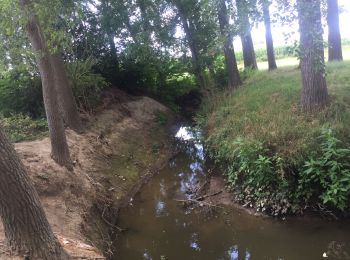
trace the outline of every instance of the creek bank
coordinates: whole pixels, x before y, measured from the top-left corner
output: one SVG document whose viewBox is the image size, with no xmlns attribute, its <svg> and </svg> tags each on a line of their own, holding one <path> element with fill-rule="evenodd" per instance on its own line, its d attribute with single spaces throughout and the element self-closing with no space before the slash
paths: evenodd
<svg viewBox="0 0 350 260">
<path fill-rule="evenodd" d="M 332 222 L 308 218 L 288 218 L 284 220 L 278 218 L 262 217 L 257 217 L 251 214 L 247 214 L 245 210 L 238 209 L 231 204 L 233 196 L 225 191 L 225 183 L 211 163 L 205 160 L 203 145 L 196 138 L 197 134 L 191 127 L 181 126 L 176 133 L 177 142 L 175 144 L 179 151 L 160 172 L 151 179 L 140 191 L 128 206 L 120 210 L 118 226 L 128 228 L 117 241 L 115 248 L 115 259 L 239 259 L 321 259 L 323 255 L 327 255 L 330 259 L 348 259 L 350 254 L 349 241 L 349 221 Z M 221 197 L 221 206 L 215 203 Z"/>
<path fill-rule="evenodd" d="M 50 156 L 50 142 L 48 138 L 28 142 L 16 143 L 14 147 L 24 163 L 38 193 L 52 229 L 68 253 L 75 259 L 105 259 L 111 250 L 112 239 L 116 237 L 114 233 L 119 230 L 115 223 L 118 214 L 119 208 L 126 204 L 141 186 L 144 181 L 159 170 L 174 154 L 170 142 L 168 125 L 172 124 L 174 116 L 170 110 L 156 101 L 147 97 L 132 97 L 119 90 L 115 90 L 105 93 L 103 105 L 94 116 L 85 116 L 86 130 L 82 135 L 70 130 L 66 130 L 67 139 L 74 164 L 74 173 L 54 163 Z M 23 257 L 14 255 L 5 247 L 4 227 L 0 226 L 0 259 L 23 259 Z M 163 119 L 161 123 L 158 119 L 160 114 Z"/>
</svg>

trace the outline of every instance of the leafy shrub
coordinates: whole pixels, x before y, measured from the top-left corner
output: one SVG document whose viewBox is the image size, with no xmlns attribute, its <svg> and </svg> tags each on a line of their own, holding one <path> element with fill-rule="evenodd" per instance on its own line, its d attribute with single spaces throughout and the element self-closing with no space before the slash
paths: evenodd
<svg viewBox="0 0 350 260">
<path fill-rule="evenodd" d="M 88 58 L 81 61 L 81 60 L 68 64 L 67 67 L 68 74 L 71 80 L 74 94 L 78 104 L 79 108 L 85 111 L 92 112 L 95 107 L 100 103 L 101 99 L 100 100 L 101 93 L 105 88 L 109 86 L 105 79 L 99 74 L 93 72 L 93 68 L 97 63 L 97 61 L 91 57 Z"/>
<path fill-rule="evenodd" d="M 219 162 L 227 165 L 225 172 L 229 188 L 235 192 L 237 200 L 247 206 L 253 207 L 260 211 L 268 213 L 272 215 L 278 215 L 296 212 L 300 209 L 312 205 L 322 204 L 328 208 L 332 207 L 343 211 L 349 209 L 350 201 L 350 149 L 340 147 L 341 141 L 337 139 L 332 129 L 323 129 L 320 137 L 321 141 L 317 150 L 311 157 L 304 162 L 297 165 L 293 165 L 284 158 L 265 147 L 260 143 L 247 142 L 240 138 L 216 148 L 214 154 L 212 149 L 211 156 Z M 213 147 L 209 137 L 207 144 Z M 296 169 L 293 171 L 286 169 Z"/>
<path fill-rule="evenodd" d="M 331 129 L 323 129 L 322 134 L 320 137 L 321 141 L 320 147 L 320 151 L 305 162 L 305 164 L 300 174 L 299 186 L 299 190 L 298 194 L 306 201 L 315 200 L 318 202 L 319 198 L 323 204 L 328 204 L 340 210 L 344 210 L 349 208 L 350 200 L 350 149 L 340 147 L 341 141 L 337 139 L 333 130 Z"/>
<path fill-rule="evenodd" d="M 46 119 L 33 119 L 29 116 L 24 114 L 13 114 L 8 117 L 1 116 L 0 121 L 3 129 L 8 136 L 12 142 L 18 142 L 28 140 L 32 140 L 42 136 L 46 135 L 48 130 L 47 123 Z"/>
<path fill-rule="evenodd" d="M 242 138 L 238 138 L 232 142 L 226 144 L 228 145 L 216 149 L 216 153 L 210 155 L 214 158 L 227 166 L 225 172 L 227 178 L 228 186 L 236 195 L 236 199 L 246 206 L 253 207 L 259 211 L 268 213 L 272 215 L 278 215 L 293 211 L 292 198 L 289 196 L 287 187 L 291 185 L 285 173 L 285 160 L 277 154 L 271 156 L 271 152 L 263 144 L 259 143 L 245 142 Z"/>
<path fill-rule="evenodd" d="M 176 109 L 177 102 L 178 98 L 185 96 L 193 90 L 197 88 L 195 81 L 194 76 L 188 72 L 190 61 L 189 59 L 185 58 L 176 59 L 155 50 L 150 49 L 145 46 L 136 46 L 132 44 L 127 47 L 127 49 L 120 58 L 120 65 L 119 82 L 118 87 L 130 93 L 148 95 L 165 103 L 172 108 Z"/>
<path fill-rule="evenodd" d="M 0 81 L 0 112 L 6 116 L 8 116 L 13 113 L 21 113 L 28 114 L 33 117 L 40 117 L 44 115 L 44 108 L 43 103 L 41 82 L 39 77 L 31 75 L 30 73 L 17 67 L 16 69 L 11 70 L 3 75 Z"/>
</svg>

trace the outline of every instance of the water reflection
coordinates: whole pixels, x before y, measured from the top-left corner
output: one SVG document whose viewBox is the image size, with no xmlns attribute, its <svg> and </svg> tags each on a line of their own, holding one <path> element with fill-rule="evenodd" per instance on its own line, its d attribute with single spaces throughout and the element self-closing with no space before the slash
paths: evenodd
<svg viewBox="0 0 350 260">
<path fill-rule="evenodd" d="M 238 252 L 238 248 L 237 246 L 233 246 L 229 249 L 228 253 L 229 259 L 232 260 L 238 260 L 239 253 Z"/>
<path fill-rule="evenodd" d="M 175 133 L 175 137 L 184 141 L 187 141 L 196 139 L 196 134 L 192 129 L 191 127 L 180 127 L 176 134 Z"/>
<path fill-rule="evenodd" d="M 340 224 L 317 221 L 298 220 L 282 221 L 258 218 L 239 211 L 218 212 L 214 217 L 199 214 L 181 206 L 183 205 L 175 200 L 184 199 L 191 196 L 191 192 L 206 175 L 205 158 L 203 146 L 198 141 L 199 134 L 188 127 L 181 127 L 176 135 L 178 141 L 177 146 L 182 152 L 171 161 L 168 166 L 150 181 L 132 203 L 132 205 L 121 212 L 118 225 L 129 229 L 118 241 L 115 259 L 121 260 L 146 259 L 176 260 L 181 259 L 221 260 L 242 259 L 249 260 L 253 259 L 294 260 L 322 259 L 322 255 L 326 253 L 329 259 L 347 259 L 350 251 L 350 224 L 344 222 Z"/>
<path fill-rule="evenodd" d="M 200 251 L 201 250 L 199 244 L 198 239 L 198 235 L 197 233 L 193 233 L 191 239 L 190 243 L 190 247 L 196 251 Z"/>
<path fill-rule="evenodd" d="M 157 218 L 158 217 L 161 217 L 165 215 L 166 214 L 165 203 L 162 201 L 157 201 L 155 209 L 156 213 Z"/>
</svg>

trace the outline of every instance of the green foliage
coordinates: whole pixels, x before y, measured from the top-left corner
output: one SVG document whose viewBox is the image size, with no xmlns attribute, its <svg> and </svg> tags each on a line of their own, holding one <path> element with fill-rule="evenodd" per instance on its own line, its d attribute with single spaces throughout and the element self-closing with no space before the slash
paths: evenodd
<svg viewBox="0 0 350 260">
<path fill-rule="evenodd" d="M 341 141 L 335 137 L 336 135 L 332 129 L 323 129 L 320 138 L 321 139 L 320 150 L 307 161 L 306 162 L 300 174 L 299 185 L 299 191 L 298 195 L 303 198 L 306 202 L 312 199 L 318 201 L 319 198 L 323 204 L 329 204 L 337 209 L 344 210 L 349 208 L 350 202 L 350 149 L 340 147 Z"/>
<path fill-rule="evenodd" d="M 90 56 L 89 58 L 70 63 L 67 66 L 67 71 L 69 76 L 72 83 L 73 91 L 79 107 L 81 109 L 88 112 L 92 112 L 95 107 L 100 103 L 101 92 L 109 86 L 105 79 L 99 74 L 93 72 L 93 68 L 98 62 Z"/>
<path fill-rule="evenodd" d="M 257 72 L 247 78 L 244 85 L 232 94 L 227 89 L 203 102 L 201 112 L 197 118 L 198 125 L 204 130 L 205 142 L 210 156 L 221 164 L 225 165 L 224 170 L 227 176 L 229 185 L 234 191 L 238 199 L 244 204 L 273 215 L 300 212 L 306 207 L 313 207 L 319 204 L 328 209 L 348 210 L 350 183 L 348 179 L 350 170 L 349 157 L 350 153 L 348 149 L 350 142 L 348 127 L 350 123 L 350 112 L 348 76 L 349 62 L 328 63 L 327 74 L 329 92 L 333 98 L 330 105 L 318 114 L 306 115 L 299 111 L 298 106 L 300 91 L 300 72 L 294 68 L 286 68 L 271 72 Z M 322 130 L 330 126 L 332 130 Z"/>
<path fill-rule="evenodd" d="M 158 99 L 170 106 L 175 107 L 177 99 L 189 93 L 193 90 L 197 88 L 193 74 L 188 73 L 187 59 L 175 59 L 157 52 L 154 52 L 148 48 L 130 45 L 128 49 L 128 53 L 121 60 L 121 66 L 119 78 L 119 87 L 133 93 L 139 94 L 140 93 L 149 95 Z"/>
<path fill-rule="evenodd" d="M 32 119 L 30 116 L 22 114 L 12 114 L 7 117 L 1 116 L 0 118 L 1 126 L 12 142 L 18 142 L 28 140 L 33 140 L 45 136 L 48 131 L 47 123 L 46 119 Z"/>
<path fill-rule="evenodd" d="M 227 177 L 228 187 L 234 192 L 237 200 L 246 206 L 255 208 L 259 211 L 270 214 L 275 216 L 292 212 L 294 209 L 288 190 L 292 184 L 287 178 L 285 172 L 287 165 L 286 160 L 282 158 L 279 154 L 275 154 L 271 155 L 271 151 L 261 143 L 250 142 L 241 138 L 237 138 L 232 141 L 221 141 L 219 146 L 215 146 L 214 142 L 219 140 L 209 138 L 205 141 L 210 148 L 217 147 L 208 154 L 213 158 L 226 166 L 224 171 Z"/>
<path fill-rule="evenodd" d="M 41 82 L 39 77 L 31 75 L 31 74 L 24 70 L 19 69 L 15 69 L 3 74 L 0 80 L 0 112 L 6 116 L 8 116 L 12 113 L 22 113 L 31 115 L 33 117 L 39 117 L 44 115 L 43 101 L 42 97 Z"/>
</svg>

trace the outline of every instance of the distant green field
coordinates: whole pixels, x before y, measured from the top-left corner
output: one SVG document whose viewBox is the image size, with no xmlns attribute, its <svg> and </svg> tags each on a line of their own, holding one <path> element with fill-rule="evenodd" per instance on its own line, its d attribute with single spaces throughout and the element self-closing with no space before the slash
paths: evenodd
<svg viewBox="0 0 350 260">
<path fill-rule="evenodd" d="M 293 56 L 293 54 L 294 53 L 286 51 L 291 47 L 278 47 L 277 49 L 278 53 L 276 56 L 276 62 L 278 67 L 293 66 L 297 66 L 299 62 L 297 58 L 298 57 Z M 266 49 L 258 49 L 256 52 L 257 60 L 258 64 L 258 68 L 262 70 L 267 70 L 268 68 L 268 63 L 266 60 Z M 344 60 L 350 60 L 350 44 L 343 46 L 343 56 Z M 237 52 L 238 67 L 241 69 L 245 68 L 244 67 L 243 62 L 243 58 L 241 58 L 241 52 Z M 327 60 L 328 54 L 328 49 L 325 49 L 325 56 Z M 283 49 L 286 48 L 288 49 Z"/>
</svg>

